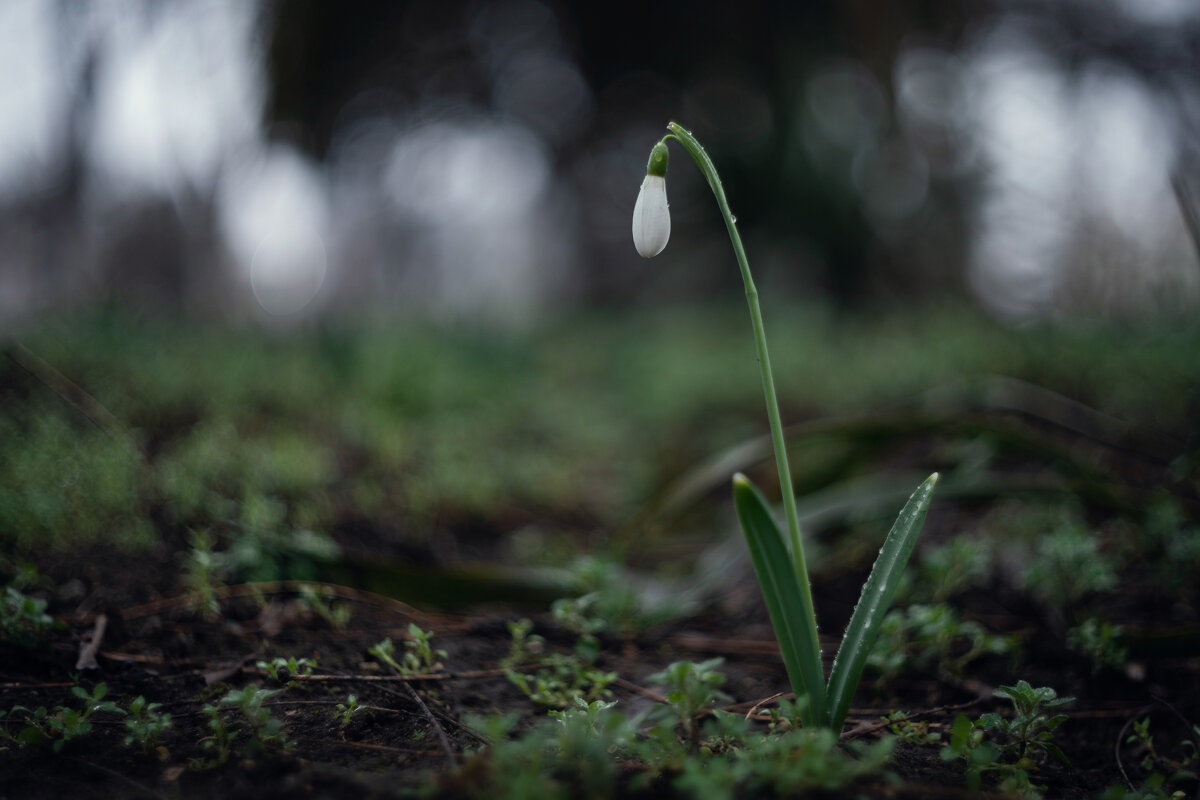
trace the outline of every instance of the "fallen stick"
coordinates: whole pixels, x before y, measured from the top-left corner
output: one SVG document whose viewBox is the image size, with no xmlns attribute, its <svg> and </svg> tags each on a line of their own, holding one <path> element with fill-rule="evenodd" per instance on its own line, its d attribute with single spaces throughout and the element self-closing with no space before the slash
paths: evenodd
<svg viewBox="0 0 1200 800">
<path fill-rule="evenodd" d="M 75 666 L 76 671 L 99 668 L 96 658 L 107 626 L 107 616 L 101 613 L 96 616 L 91 634 L 83 639 L 82 645 Z"/>
</svg>

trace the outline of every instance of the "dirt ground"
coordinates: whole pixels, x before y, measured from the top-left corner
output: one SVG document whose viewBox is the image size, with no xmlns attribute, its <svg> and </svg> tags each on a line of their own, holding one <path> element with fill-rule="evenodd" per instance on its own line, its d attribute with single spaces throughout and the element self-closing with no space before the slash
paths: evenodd
<svg viewBox="0 0 1200 800">
<path fill-rule="evenodd" d="M 294 585 L 231 586 L 219 591 L 220 615 L 206 618 L 179 587 L 177 559 L 164 549 L 158 556 L 132 562 L 98 550 L 46 567 L 51 610 L 64 625 L 47 648 L 5 650 L 0 671 L 0 707 L 73 705 L 71 686 L 106 683 L 109 698 L 125 704 L 138 694 L 160 704 L 175 722 L 152 753 L 119 745 L 125 732 L 119 718 L 95 715 L 95 730 L 56 753 L 48 747 L 0 747 L 0 797 L 248 797 L 397 797 L 425 785 L 441 796 L 470 796 L 469 777 L 448 778 L 484 742 L 462 722 L 469 715 L 517 712 L 531 725 L 546 714 L 519 691 L 498 666 L 511 647 L 506 622 L 530 615 L 548 650 L 569 651 L 575 638 L 543 613 L 497 608 L 458 614 L 423 613 L 400 602 L 343 587 L 335 592 L 354 613 L 343 631 L 297 606 Z M 1021 632 L 1026 643 L 1018 673 L 1007 656 L 974 662 L 966 678 L 908 673 L 886 685 L 865 680 L 847 724 L 846 738 L 874 738 L 881 733 L 880 717 L 902 708 L 944 734 L 957 712 L 975 716 L 1000 707 L 991 690 L 1020 678 L 1077 698 L 1056 738 L 1073 766 L 1048 761 L 1035 773 L 1049 797 L 1090 798 L 1109 785 L 1142 778 L 1135 746 L 1124 744 L 1134 720 L 1149 716 L 1163 744 L 1189 738 L 1183 721 L 1200 706 L 1200 659 L 1194 634 L 1144 638 L 1123 669 L 1093 674 L 1080 656 L 1065 649 L 1038 609 L 1002 585 L 970 593 L 962 603 L 994 630 Z M 645 679 L 672 661 L 722 658 L 730 710 L 742 712 L 787 689 L 786 677 L 751 574 L 735 590 L 709 604 L 701 613 L 628 638 L 601 637 L 600 668 L 620 674 L 612 695 L 629 714 L 662 698 Z M 202 706 L 245 684 L 274 685 L 255 662 L 290 656 L 314 659 L 315 676 L 299 679 L 268 703 L 293 747 L 212 766 L 213 754 L 202 742 L 211 735 Z M 937 747 L 900 743 L 891 769 L 900 780 L 861 786 L 867 797 L 975 797 L 963 782 L 963 764 L 942 762 Z M 435 645 L 447 651 L 440 670 L 428 677 L 403 681 L 385 673 L 366 650 L 385 637 L 402 642 L 411 622 L 436 633 Z M 1162 631 L 1178 606 L 1148 587 L 1113 600 L 1116 616 Z M 841 630 L 861 576 L 851 575 L 813 587 L 825 631 Z M 352 693 L 365 708 L 343 727 L 334 711 Z M 958 524 L 956 514 L 935 510 L 929 521 L 933 529 Z M 95 667 L 76 667 L 91 643 Z M 656 782 L 654 795 L 672 796 L 669 780 Z"/>
</svg>

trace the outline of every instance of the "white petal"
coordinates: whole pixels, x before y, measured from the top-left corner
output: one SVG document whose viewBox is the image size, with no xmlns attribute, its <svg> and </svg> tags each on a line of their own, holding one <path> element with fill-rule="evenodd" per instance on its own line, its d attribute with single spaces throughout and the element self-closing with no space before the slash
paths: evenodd
<svg viewBox="0 0 1200 800">
<path fill-rule="evenodd" d="M 663 250 L 668 242 L 670 234 L 670 218 L 664 177 L 647 175 L 643 183 L 634 208 L 632 231 L 635 246 L 640 255 L 646 258 L 654 257 Z"/>
</svg>

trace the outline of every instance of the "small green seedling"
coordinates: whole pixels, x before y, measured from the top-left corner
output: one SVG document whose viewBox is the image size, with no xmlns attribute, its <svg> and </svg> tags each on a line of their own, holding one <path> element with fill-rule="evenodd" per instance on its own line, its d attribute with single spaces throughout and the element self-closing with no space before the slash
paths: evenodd
<svg viewBox="0 0 1200 800">
<path fill-rule="evenodd" d="M 699 757 L 685 758 L 680 765 L 680 773 L 671 784 L 684 796 L 708 800 L 733 800 L 744 797 L 856 796 L 850 787 L 856 782 L 881 774 L 890 758 L 896 741 L 891 737 L 884 737 L 874 743 L 850 742 L 842 747 L 835 732 L 826 728 L 804 729 L 769 735 L 748 730 L 742 716 L 723 714 L 706 724 L 707 743 L 731 742 L 733 746 L 721 749 L 702 747 Z"/>
<path fill-rule="evenodd" d="M 1126 744 L 1138 744 L 1143 748 L 1144 754 L 1141 763 L 1141 767 L 1146 770 L 1151 770 L 1154 766 L 1159 757 L 1155 745 L 1153 736 L 1149 733 L 1150 720 L 1148 717 L 1138 721 L 1133 722 L 1134 733 L 1126 738 Z"/>
<path fill-rule="evenodd" d="M 741 273 L 748 302 L 787 525 L 788 539 L 781 533 L 766 500 L 743 474 L 733 476 L 735 505 L 794 693 L 806 698 L 804 724 L 840 731 L 881 623 L 895 595 L 922 526 L 938 477 L 935 472 L 912 494 L 886 538 L 854 612 L 826 683 L 808 574 L 789 463 L 758 296 L 738 230 L 715 166 L 700 143 L 676 122 L 667 125 L 670 132 L 652 148 L 645 178 L 634 208 L 633 237 L 638 252 L 647 259 L 663 251 L 670 236 L 670 224 L 665 181 L 669 157 L 667 141 L 677 141 L 698 165 L 714 194 L 728 232 Z"/>
<path fill-rule="evenodd" d="M 14 706 L 9 712 L 0 712 L 0 723 L 6 717 L 11 720 L 16 720 L 19 713 L 23 726 L 15 735 L 9 732 L 6 724 L 0 726 L 0 737 L 14 743 L 19 747 L 38 746 L 50 740 L 54 752 L 60 752 L 67 743 L 90 733 L 92 729 L 91 717 L 98 712 L 113 713 L 123 715 L 127 713 L 111 701 L 104 700 L 107 693 L 107 684 L 99 683 L 89 692 L 79 686 L 73 686 L 70 693 L 83 702 L 82 710 L 57 705 L 51 712 L 44 707 L 32 709 L 22 706 Z"/>
<path fill-rule="evenodd" d="M 432 649 L 430 642 L 434 636 L 433 632 L 427 632 L 411 622 L 407 630 L 411 638 L 404 643 L 407 650 L 399 663 L 395 658 L 395 645 L 389 637 L 369 648 L 368 652 L 399 675 L 404 676 L 433 673 L 443 668 L 439 660 L 447 657 L 446 651 Z"/>
<path fill-rule="evenodd" d="M 426 632 L 414 624 L 410 623 L 408 630 L 411 640 L 404 643 L 409 650 L 405 655 L 405 663 L 415 671 L 434 672 L 442 668 L 440 660 L 448 657 L 445 650 L 431 648 L 430 642 L 434 636 L 432 631 Z"/>
<path fill-rule="evenodd" d="M 632 752 L 639 746 L 634 725 L 609 703 L 576 701 L 561 712 L 551 712 L 555 723 L 547 721 L 513 738 L 521 716 L 514 714 L 484 718 L 467 718 L 466 724 L 492 744 L 480 752 L 470 753 L 451 779 L 459 786 L 464 778 L 468 780 L 472 797 L 517 798 L 601 798 L 611 796 L 618 773 L 618 760 L 637 756 Z"/>
<path fill-rule="evenodd" d="M 554 601 L 551 605 L 551 615 L 555 622 L 564 628 L 579 635 L 575 648 L 577 655 L 586 661 L 593 662 L 599 657 L 600 643 L 595 634 L 606 629 L 606 622 L 596 614 L 601 596 L 599 592 L 594 592 L 575 598 L 562 598 Z"/>
<path fill-rule="evenodd" d="M 1011 720 L 994 713 L 985 714 L 979 718 L 985 730 L 1007 736 L 1012 743 L 1004 746 L 1004 752 L 1017 758 L 1020 765 L 1035 768 L 1043 753 L 1048 753 L 1067 766 L 1070 762 L 1059 747 L 1053 743 L 1053 733 L 1067 718 L 1066 714 L 1051 715 L 1046 713 L 1073 703 L 1074 697 L 1058 697 L 1054 689 L 1047 687 L 1033 688 L 1027 681 L 1019 680 L 1016 686 L 1002 686 L 994 691 L 995 697 L 1006 698 L 1012 702 L 1015 712 Z"/>
<path fill-rule="evenodd" d="M 926 605 L 916 604 L 904 610 L 894 609 L 884 618 L 875 644 L 866 663 L 878 672 L 885 683 L 906 669 L 928 667 L 933 664 L 954 676 L 961 676 L 966 666 L 980 656 L 1009 654 L 1016 648 L 1013 638 L 988 633 L 978 622 L 962 619 L 955 609 L 945 604 Z"/>
<path fill-rule="evenodd" d="M 1157 798 L 1172 798 L 1186 796 L 1180 787 L 1197 781 L 1197 768 L 1200 764 L 1200 752 L 1196 744 L 1200 741 L 1200 725 L 1191 725 L 1195 738 L 1181 740 L 1168 753 L 1168 748 L 1159 746 L 1150 730 L 1151 719 L 1147 717 L 1133 722 L 1134 733 L 1126 738 L 1125 743 L 1141 749 L 1140 767 L 1148 774 L 1145 780 L 1148 790 L 1146 796 Z"/>
<path fill-rule="evenodd" d="M 1030 773 L 1037 771 L 1047 753 L 1068 766 L 1070 761 L 1053 741 L 1054 731 L 1068 718 L 1064 715 L 1050 715 L 1049 712 L 1074 702 L 1072 697 L 1061 697 L 1050 687 L 1033 688 L 1027 681 L 1019 680 L 1016 686 L 1003 686 L 995 691 L 995 696 L 1010 700 L 1015 708 L 1011 720 L 995 713 L 984 714 L 973 723 L 964 715 L 958 715 L 952 727 L 950 741 L 941 754 L 943 760 L 963 760 L 967 762 L 967 782 L 972 789 L 978 789 L 985 771 L 1000 775 L 1002 791 L 1025 796 L 1038 796 L 1036 791 L 1045 789 L 1031 783 Z M 1004 737 L 999 744 L 984 740 L 985 733 Z"/>
<path fill-rule="evenodd" d="M 904 711 L 898 710 L 881 719 L 888 724 L 888 728 L 900 741 L 917 746 L 924 746 L 941 741 L 941 733 L 930 733 L 928 721 L 913 722 Z"/>
<path fill-rule="evenodd" d="M 723 674 L 715 669 L 723 663 L 723 659 L 717 658 L 700 663 L 681 661 L 672 663 L 664 670 L 648 677 L 649 682 L 667 687 L 666 698 L 669 706 L 683 727 L 686 739 L 694 749 L 699 746 L 699 717 L 718 700 L 727 700 L 728 696 L 719 690 L 725 679 Z"/>
<path fill-rule="evenodd" d="M 192 531 L 189 535 L 189 543 L 191 547 L 186 556 L 184 571 L 184 579 L 193 609 L 206 619 L 213 620 L 220 616 L 219 592 L 224 586 L 221 576 L 228 570 L 228 559 L 225 554 L 214 551 L 214 540 L 207 531 Z"/>
<path fill-rule="evenodd" d="M 129 732 L 123 741 L 127 747 L 137 743 L 145 754 L 150 754 L 159 744 L 162 737 L 173 725 L 171 714 L 159 712 L 162 703 L 148 703 L 144 696 L 139 695 L 130 704 L 125 725 Z"/>
<path fill-rule="evenodd" d="M 216 704 L 209 704 L 203 705 L 202 712 L 208 719 L 208 726 L 211 733 L 200 741 L 201 747 L 207 750 L 215 751 L 215 757 L 212 763 L 197 764 L 196 766 L 201 768 L 226 763 L 231 753 L 234 737 L 234 730 L 225 721 L 220 712 L 220 707 Z"/>
<path fill-rule="evenodd" d="M 1116 568 L 1111 559 L 1102 552 L 1098 536 L 1080 523 L 1056 531 L 1038 540 L 1033 560 L 1022 576 L 1022 583 L 1026 589 L 1053 610 L 1062 613 L 1090 594 L 1113 591 L 1117 584 Z"/>
<path fill-rule="evenodd" d="M 44 642 L 49 633 L 55 626 L 55 621 L 46 611 L 46 602 L 24 594 L 17 586 L 6 586 L 0 598 L 0 644 L 8 644 L 26 648 L 36 647 Z"/>
<path fill-rule="evenodd" d="M 1124 631 L 1122 627 L 1097 618 L 1089 618 L 1080 625 L 1067 631 L 1067 647 L 1086 656 L 1091 663 L 1093 676 L 1106 668 L 1118 668 L 1125 664 L 1128 659 L 1128 649 L 1118 642 Z"/>
<path fill-rule="evenodd" d="M 322 591 L 322 586 L 304 582 L 300 587 L 300 597 L 297 602 L 298 606 L 315 614 L 327 623 L 331 629 L 338 631 L 344 630 L 349 623 L 353 613 L 352 608 L 345 603 L 335 604 L 329 602 L 334 596 L 330 593 Z"/>
<path fill-rule="evenodd" d="M 276 682 L 286 684 L 296 675 L 307 676 L 312 674 L 317 662 L 311 659 L 291 657 L 287 658 L 277 657 L 270 662 L 258 661 L 255 665 L 266 672 Z"/>
<path fill-rule="evenodd" d="M 917 566 L 917 580 L 911 584 L 912 599 L 935 604 L 942 603 L 974 586 L 983 585 L 991 571 L 993 556 L 990 546 L 978 540 L 961 537 L 923 553 Z"/>
<path fill-rule="evenodd" d="M 965 714 L 958 714 L 952 724 L 949 741 L 940 754 L 943 761 L 961 760 L 966 762 L 966 782 L 971 791 L 977 791 L 981 788 L 982 776 L 986 771 L 1001 769 L 999 764 L 1000 750 L 995 744 L 984 740 L 984 730 L 978 722 L 972 722 Z"/>
<path fill-rule="evenodd" d="M 803 708 L 806 702 L 805 698 L 797 699 L 781 699 L 777 705 L 768 712 L 770 720 L 768 724 L 769 731 L 776 731 L 797 730 L 803 727 Z"/>
<path fill-rule="evenodd" d="M 342 729 L 348 727 L 352 720 L 353 716 L 362 709 L 355 695 L 349 694 L 346 704 L 338 703 L 335 707 L 335 713 Z"/>
<path fill-rule="evenodd" d="M 506 677 L 534 702 L 549 708 L 568 709 L 577 698 L 592 702 L 612 696 L 608 687 L 618 679 L 616 672 L 605 672 L 591 666 L 577 656 L 552 653 L 543 660 L 541 668 L 531 674 L 508 670 Z"/>
<path fill-rule="evenodd" d="M 577 560 L 569 567 L 570 577 L 588 602 L 582 611 L 591 629 L 586 632 L 594 634 L 602 631 L 611 635 L 628 636 L 641 632 L 679 612 L 680 606 L 668 599 L 657 600 L 652 603 L 638 592 L 625 569 L 620 563 L 607 559 L 588 556 Z M 569 628 L 573 627 L 567 620 L 555 620 Z"/>
<path fill-rule="evenodd" d="M 501 668 L 509 669 L 527 663 L 541 657 L 545 648 L 545 641 L 543 637 L 533 633 L 533 622 L 526 617 L 520 620 L 507 622 L 507 628 L 511 638 L 509 653 L 498 663 Z"/>
<path fill-rule="evenodd" d="M 578 731 L 584 738 L 593 739 L 600 737 L 602 733 L 600 725 L 604 712 L 616 706 L 616 701 L 608 702 L 597 700 L 589 702 L 577 696 L 574 701 L 576 707 L 563 710 L 550 710 L 547 715 L 559 722 L 568 733 L 574 733 Z"/>
<path fill-rule="evenodd" d="M 216 764 L 225 763 L 232 753 L 232 748 L 238 733 L 244 730 L 248 735 L 245 745 L 247 755 L 252 757 L 267 752 L 290 749 L 292 744 L 284 734 L 282 721 L 274 717 L 264 703 L 284 690 L 265 690 L 251 685 L 239 690 L 231 690 L 216 704 L 206 704 L 201 711 L 208 716 L 211 735 L 202 740 L 202 746 L 216 751 Z M 230 721 L 222 712 L 229 710 L 240 712 Z"/>
</svg>

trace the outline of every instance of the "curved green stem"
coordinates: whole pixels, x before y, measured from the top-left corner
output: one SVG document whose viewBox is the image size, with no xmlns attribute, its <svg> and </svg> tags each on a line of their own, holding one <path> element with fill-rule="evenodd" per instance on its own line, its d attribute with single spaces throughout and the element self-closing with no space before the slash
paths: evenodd
<svg viewBox="0 0 1200 800">
<path fill-rule="evenodd" d="M 801 599 L 808 616 L 813 622 L 808 632 L 813 653 L 821 653 L 815 625 L 815 614 L 799 525 L 796 503 L 788 458 L 757 290 L 752 277 L 745 251 L 716 168 L 700 143 L 678 123 L 670 122 L 667 127 L 671 132 L 665 139 L 675 139 L 695 161 L 711 187 L 726 225 L 741 272 L 754 331 L 756 348 L 779 477 L 793 561 L 801 593 Z"/>
</svg>

